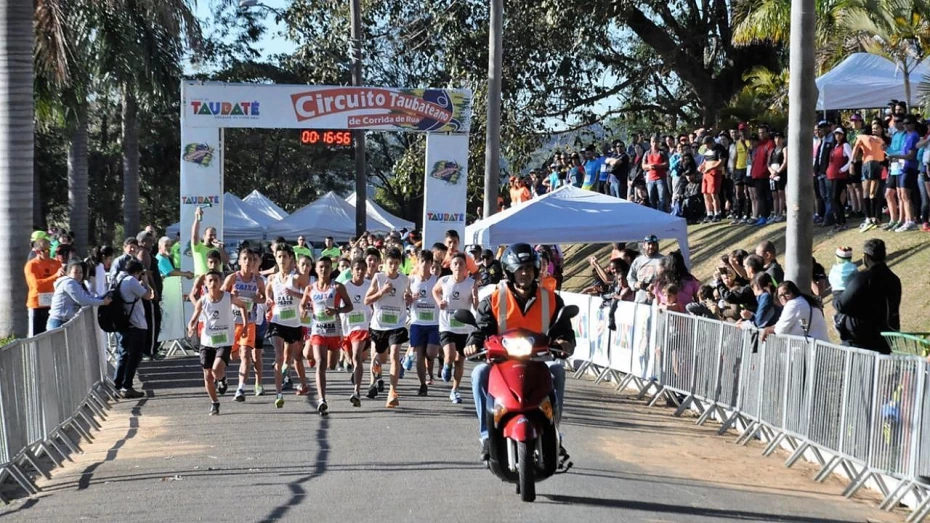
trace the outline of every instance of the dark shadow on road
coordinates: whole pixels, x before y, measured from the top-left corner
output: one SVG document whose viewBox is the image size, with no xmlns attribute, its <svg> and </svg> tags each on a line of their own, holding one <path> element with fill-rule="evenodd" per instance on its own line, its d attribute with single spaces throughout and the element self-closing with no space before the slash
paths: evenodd
<svg viewBox="0 0 930 523">
<path fill-rule="evenodd" d="M 137 435 L 139 427 L 139 418 L 142 414 L 141 409 L 149 399 L 148 396 L 138 401 L 136 405 L 131 410 L 130 427 L 125 435 L 112 446 L 108 451 L 106 457 L 103 461 L 99 461 L 85 468 L 81 474 L 81 478 L 78 484 L 78 490 L 83 490 L 89 487 L 95 471 L 104 463 L 115 460 L 121 448 L 131 439 Z M 146 390 L 149 395 L 151 391 Z"/>
<path fill-rule="evenodd" d="M 307 482 L 324 474 L 327 470 L 330 448 L 328 440 L 329 418 L 325 417 L 320 420 L 320 424 L 316 431 L 316 439 L 319 445 L 312 473 L 302 476 L 288 483 L 288 487 L 292 494 L 288 501 L 272 510 L 269 515 L 262 519 L 263 523 L 282 520 L 292 508 L 302 503 L 307 496 L 307 492 L 304 486 Z"/>
<path fill-rule="evenodd" d="M 692 516 L 738 520 L 774 522 L 813 523 L 848 523 L 852 520 L 842 520 L 818 518 L 799 516 L 781 515 L 753 512 L 696 507 L 617 499 L 604 499 L 578 496 L 556 495 L 544 495 L 543 497 L 554 503 L 560 504 L 593 506 L 598 507 L 624 509 L 652 513 L 676 514 L 684 516 Z"/>
</svg>

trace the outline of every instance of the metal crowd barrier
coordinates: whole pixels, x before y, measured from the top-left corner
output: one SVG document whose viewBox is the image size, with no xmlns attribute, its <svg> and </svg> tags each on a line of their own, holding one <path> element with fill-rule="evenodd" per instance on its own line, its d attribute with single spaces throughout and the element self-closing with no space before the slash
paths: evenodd
<svg viewBox="0 0 930 523">
<path fill-rule="evenodd" d="M 33 480 L 31 470 L 47 478 L 49 474 L 39 459 L 44 455 L 57 467 L 73 453 L 80 452 L 80 439 L 92 440 L 91 430 L 100 428 L 96 418 L 102 418 L 115 394 L 107 382 L 107 358 L 101 344 L 94 308 L 85 308 L 73 319 L 61 328 L 27 339 L 17 340 L 0 349 L 0 484 L 9 477 L 30 495 L 39 493 L 40 489 Z"/>
<path fill-rule="evenodd" d="M 882 509 L 890 510 L 906 500 L 914 509 L 907 521 L 919 521 L 930 515 L 930 381 L 927 377 L 928 363 L 920 356 L 901 354 L 887 355 L 795 336 L 768 336 L 763 342 L 755 331 L 738 328 L 735 324 L 664 311 L 645 305 L 624 303 L 617 307 L 614 332 L 602 327 L 600 298 L 562 293 L 564 299 L 588 312 L 574 325 L 584 353 L 576 358 L 577 378 L 592 370 L 598 381 L 615 378 L 618 390 L 632 386 L 651 406 L 663 398 L 677 407 L 676 416 L 691 408 L 699 414 L 698 425 L 714 419 L 720 423 L 719 435 L 736 428 L 741 445 L 758 438 L 765 442 L 764 455 L 770 455 L 780 448 L 788 450 L 788 468 L 803 457 L 821 466 L 814 480 L 821 481 L 838 471 L 850 480 L 844 494 L 849 497 L 868 484 L 883 494 Z"/>
</svg>

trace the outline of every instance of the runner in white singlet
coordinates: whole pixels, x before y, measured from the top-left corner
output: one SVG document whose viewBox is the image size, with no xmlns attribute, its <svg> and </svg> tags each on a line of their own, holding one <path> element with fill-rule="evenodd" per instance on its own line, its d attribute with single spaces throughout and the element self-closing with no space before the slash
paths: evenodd
<svg viewBox="0 0 930 523">
<path fill-rule="evenodd" d="M 335 359 L 341 346 L 341 330 L 339 314 L 351 311 L 352 307 L 345 288 L 340 284 L 332 281 L 332 261 L 324 256 L 317 261 L 316 268 L 318 278 L 306 287 L 300 306 L 303 314 L 312 318 L 310 341 L 315 358 L 319 363 L 316 369 L 316 381 L 318 392 L 317 410 L 320 415 L 326 415 L 328 408 L 326 400 L 326 374 L 329 358 Z"/>
<path fill-rule="evenodd" d="M 423 250 L 418 255 L 416 264 L 410 278 L 410 287 L 414 300 L 410 307 L 411 324 L 410 329 L 410 347 L 415 351 L 417 374 L 420 384 L 418 396 L 426 396 L 428 392 L 427 369 L 427 363 L 436 358 L 440 349 L 439 326 L 439 309 L 432 292 L 438 280 L 431 272 L 434 261 L 431 251 Z"/>
<path fill-rule="evenodd" d="M 220 283 L 223 275 L 216 271 L 211 271 L 205 274 L 204 283 L 206 291 L 196 303 L 193 314 L 188 325 L 188 335 L 192 337 L 196 335 L 199 321 L 204 325 L 200 335 L 200 360 L 203 371 L 204 385 L 212 403 L 210 415 L 218 415 L 220 406 L 217 395 L 224 395 L 227 388 L 225 372 L 231 353 L 234 331 L 233 306 L 238 309 L 239 314 L 248 314 L 245 305 L 241 300 L 222 290 Z"/>
<path fill-rule="evenodd" d="M 375 385 L 375 375 L 380 372 L 380 367 L 385 362 L 388 348 L 391 356 L 391 387 L 386 405 L 387 409 L 399 406 L 397 387 L 400 370 L 400 347 L 410 339 L 406 328 L 407 316 L 407 308 L 412 301 L 407 277 L 398 271 L 402 256 L 399 250 L 393 249 L 387 253 L 384 265 L 385 272 L 381 272 L 375 275 L 371 287 L 365 296 L 365 304 L 374 306 L 371 324 L 371 338 L 376 351 L 372 356 L 372 366 L 371 370 L 372 384 L 367 395 L 371 398 L 377 397 L 378 389 Z"/>
<path fill-rule="evenodd" d="M 440 309 L 439 320 L 440 340 L 444 350 L 445 360 L 442 376 L 444 381 L 448 381 L 451 374 L 453 385 L 449 398 L 452 402 L 457 404 L 462 402 L 459 390 L 464 371 L 464 351 L 468 335 L 472 332 L 473 328 L 458 321 L 453 316 L 457 309 L 473 308 L 477 302 L 477 289 L 474 279 L 468 275 L 465 254 L 457 251 L 452 256 L 450 263 L 451 275 L 442 277 L 432 291 Z M 454 373 L 452 368 L 454 363 Z"/>
<path fill-rule="evenodd" d="M 275 348 L 275 384 L 276 392 L 275 407 L 282 408 L 284 403 L 282 390 L 283 384 L 282 368 L 286 364 L 290 365 L 301 359 L 300 346 L 302 335 L 300 324 L 299 301 L 303 294 L 297 288 L 303 288 L 309 283 L 304 276 L 292 274 L 294 258 L 292 249 L 287 244 L 278 246 L 275 255 L 278 271 L 270 277 L 266 285 L 266 305 L 272 308 L 272 315 L 268 331 Z M 306 390 L 306 381 L 302 363 L 296 366 L 302 385 Z"/>
<path fill-rule="evenodd" d="M 240 358 L 239 375 L 239 381 L 235 397 L 236 402 L 245 402 L 245 394 L 244 390 L 250 368 L 254 366 L 256 390 L 261 387 L 261 367 L 262 349 L 257 347 L 256 340 L 257 304 L 265 302 L 265 287 L 263 279 L 254 272 L 255 253 L 250 249 L 246 248 L 241 250 L 238 257 L 239 263 L 239 270 L 226 278 L 222 288 L 242 301 L 249 313 L 244 319 L 237 309 L 233 309 L 235 324 L 233 355 Z"/>
<path fill-rule="evenodd" d="M 371 284 L 370 280 L 365 279 L 366 263 L 363 258 L 356 258 L 352 264 L 352 278 L 343 284 L 352 305 L 352 311 L 342 315 L 343 333 L 349 346 L 348 350 L 352 367 L 352 381 L 354 388 L 354 394 L 349 398 L 354 407 L 361 407 L 360 394 L 361 381 L 364 367 L 365 355 L 370 338 L 369 327 L 370 329 L 371 308 L 363 302 Z"/>
</svg>

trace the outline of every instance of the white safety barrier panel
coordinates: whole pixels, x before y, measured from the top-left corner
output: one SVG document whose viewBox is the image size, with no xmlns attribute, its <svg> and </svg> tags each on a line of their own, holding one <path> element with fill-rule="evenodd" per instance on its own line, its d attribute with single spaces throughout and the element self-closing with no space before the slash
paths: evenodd
<svg viewBox="0 0 930 523">
<path fill-rule="evenodd" d="M 18 340 L 0 348 L 0 483 L 10 477 L 29 494 L 37 494 L 40 490 L 32 479 L 30 471 L 49 477 L 39 458 L 44 454 L 57 466 L 73 452 L 80 452 L 80 439 L 92 440 L 90 430 L 101 429 L 97 419 L 102 419 L 115 393 L 107 382 L 107 368 L 106 353 L 102 349 L 95 308 L 84 308 L 77 316 L 62 327 L 28 339 Z"/>
<path fill-rule="evenodd" d="M 851 481 L 844 494 L 849 497 L 867 485 L 880 491 L 884 497 L 881 507 L 890 510 L 903 502 L 915 508 L 907 521 L 919 521 L 930 515 L 930 380 L 927 376 L 928 362 L 916 356 L 890 355 L 793 336 L 768 336 L 763 342 L 757 331 L 739 328 L 735 324 L 666 311 L 643 304 L 617 303 L 612 322 L 609 318 L 610 307 L 599 298 L 561 292 L 564 302 L 579 305 L 583 313 L 574 322 L 580 350 L 572 358 L 576 379 L 591 373 L 597 382 L 614 380 L 617 390 L 630 389 L 653 405 L 662 399 L 677 407 L 676 416 L 690 409 L 699 413 L 698 425 L 714 420 L 720 423 L 719 435 L 735 428 L 741 445 L 757 438 L 765 442 L 764 455 L 772 455 L 779 447 L 791 452 L 785 466 L 791 466 L 803 457 L 821 466 L 815 480 L 821 481 L 838 471 Z"/>
</svg>

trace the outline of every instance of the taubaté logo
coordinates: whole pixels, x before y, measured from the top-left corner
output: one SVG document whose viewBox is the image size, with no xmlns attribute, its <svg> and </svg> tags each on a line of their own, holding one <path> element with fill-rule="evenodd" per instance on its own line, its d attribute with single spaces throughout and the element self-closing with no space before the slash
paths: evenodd
<svg viewBox="0 0 930 523">
<path fill-rule="evenodd" d="M 238 102 L 193 100 L 189 103 L 195 115 L 203 115 L 219 117 L 260 117 L 260 103 L 257 101 L 244 101 Z"/>
</svg>

